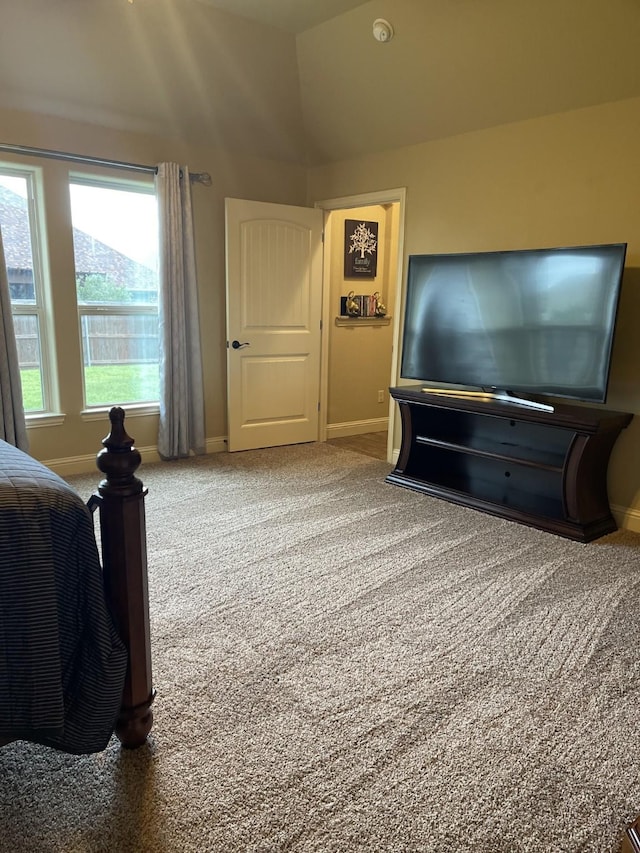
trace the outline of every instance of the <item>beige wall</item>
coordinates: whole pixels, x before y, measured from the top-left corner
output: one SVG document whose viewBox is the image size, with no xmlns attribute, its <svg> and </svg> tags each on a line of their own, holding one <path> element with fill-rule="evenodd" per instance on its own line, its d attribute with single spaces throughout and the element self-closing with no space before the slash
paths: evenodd
<svg viewBox="0 0 640 853">
<path fill-rule="evenodd" d="M 640 343 L 636 328 L 640 310 L 640 147 L 640 99 L 633 99 L 499 127 L 319 168 L 309 169 L 226 153 L 216 149 L 150 135 L 103 129 L 95 126 L 0 109 L 4 142 L 73 151 L 120 160 L 152 164 L 166 159 L 187 163 L 191 169 L 211 172 L 213 187 L 193 186 L 206 401 L 207 438 L 212 441 L 225 435 L 224 196 L 300 204 L 405 186 L 407 190 L 405 253 L 510 248 L 624 241 L 629 245 L 608 405 L 637 414 L 640 400 Z M 63 372 L 61 390 L 67 426 L 30 429 L 34 456 L 47 460 L 92 454 L 105 432 L 102 424 L 80 420 L 77 321 L 73 305 L 73 275 L 64 222 L 70 214 L 63 185 L 67 166 L 53 161 L 34 160 L 43 170 L 51 227 L 48 237 L 56 301 L 56 336 Z M 626 507 L 640 521 L 640 421 L 638 417 L 617 441 L 610 468 L 610 496 L 619 516 Z M 344 422 L 353 417 L 339 384 L 348 373 L 336 351 L 329 383 L 335 383 L 336 400 L 331 400 L 329 421 Z M 156 445 L 157 417 L 128 420 L 129 429 L 140 447 Z M 393 305 L 391 292 L 385 294 L 389 311 L 400 318 L 403 305 Z M 351 363 L 367 351 L 364 346 L 346 356 Z"/>
<path fill-rule="evenodd" d="M 636 98 L 476 132 L 311 170 L 309 174 L 309 200 L 350 195 L 401 186 L 407 187 L 405 253 L 483 250 L 625 241 L 629 243 L 618 330 L 615 342 L 608 407 L 636 413 L 640 412 L 640 337 L 636 331 L 640 316 L 640 148 L 640 99 Z M 636 418 L 616 443 L 609 471 L 610 498 L 619 518 L 629 507 L 637 525 L 640 521 L 640 417 Z"/>
<path fill-rule="evenodd" d="M 181 141 L 149 135 L 104 129 L 96 126 L 8 110 L 0 110 L 3 143 L 60 150 L 128 162 L 152 165 L 163 160 L 186 163 L 192 171 L 207 171 L 213 176 L 213 187 L 193 184 L 193 196 L 206 414 L 206 437 L 211 441 L 226 435 L 225 263 L 224 258 L 224 198 L 228 196 L 302 205 L 305 200 L 305 170 L 300 167 L 188 144 Z M 69 170 L 79 170 L 77 165 L 39 158 L 19 158 L 0 153 L 0 162 L 27 163 L 41 168 L 49 227 L 47 241 L 54 295 L 55 336 L 60 372 L 60 398 L 65 420 L 64 425 L 29 428 L 31 453 L 38 458 L 48 461 L 95 453 L 108 429 L 108 419 L 84 422 L 80 415 L 82 404 L 81 377 L 72 247 L 70 240 L 70 210 L 66 183 Z M 125 422 L 138 447 L 155 447 L 157 436 L 157 416 L 130 417 Z M 108 170 L 108 175 L 118 175 L 118 171 Z"/>
<path fill-rule="evenodd" d="M 388 391 L 391 369 L 393 317 L 396 286 L 398 204 L 389 204 L 333 211 L 328 222 L 330 253 L 330 288 L 331 318 L 325 341 L 329 348 L 328 404 L 327 409 L 328 437 L 337 433 L 336 426 L 355 422 L 373 421 L 372 429 L 384 428 L 385 424 L 377 423 L 388 416 Z M 376 279 L 356 280 L 344 277 L 344 244 L 345 222 L 348 218 L 363 221 L 374 221 L 378 223 L 378 262 Z M 387 311 L 388 321 L 352 321 L 347 325 L 336 325 L 335 319 L 340 315 L 340 298 L 352 290 L 357 294 L 372 294 L 378 291 Z M 378 390 L 384 390 L 384 401 L 378 402 Z"/>
</svg>

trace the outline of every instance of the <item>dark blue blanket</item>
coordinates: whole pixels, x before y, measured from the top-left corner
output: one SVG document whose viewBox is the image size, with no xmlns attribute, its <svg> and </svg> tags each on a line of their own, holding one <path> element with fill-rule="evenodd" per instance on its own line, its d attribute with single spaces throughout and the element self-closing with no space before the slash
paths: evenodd
<svg viewBox="0 0 640 853">
<path fill-rule="evenodd" d="M 105 600 L 102 573 L 91 514 L 78 494 L 56 474 L 18 449 L 0 440 L 0 739 L 25 739 L 77 754 L 104 750 L 112 733 L 121 700 L 127 661 L 126 649 L 119 638 Z"/>
</svg>

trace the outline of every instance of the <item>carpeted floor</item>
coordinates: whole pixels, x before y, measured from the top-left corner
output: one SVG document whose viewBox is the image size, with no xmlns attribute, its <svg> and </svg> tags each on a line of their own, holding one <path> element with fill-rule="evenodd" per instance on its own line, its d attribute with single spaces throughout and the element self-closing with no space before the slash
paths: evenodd
<svg viewBox="0 0 640 853">
<path fill-rule="evenodd" d="M 147 748 L 123 753 L 113 739 L 105 753 L 77 758 L 22 742 L 0 749 L 0 851 L 37 853 L 174 853 L 298 851 L 302 853 L 469 851 L 476 853 L 616 851 L 625 825 L 640 811 L 640 536 L 618 533 L 584 546 L 383 483 L 387 463 L 328 445 L 312 444 L 149 465 L 139 472 L 146 483 L 154 678 L 157 694 L 154 729 Z M 77 476 L 71 480 L 86 498 L 98 479 Z"/>
<path fill-rule="evenodd" d="M 387 460 L 387 442 L 388 434 L 386 430 L 372 433 L 358 434 L 350 436 L 334 438 L 327 440 L 330 445 L 344 449 L 351 450 L 381 460 Z"/>
</svg>

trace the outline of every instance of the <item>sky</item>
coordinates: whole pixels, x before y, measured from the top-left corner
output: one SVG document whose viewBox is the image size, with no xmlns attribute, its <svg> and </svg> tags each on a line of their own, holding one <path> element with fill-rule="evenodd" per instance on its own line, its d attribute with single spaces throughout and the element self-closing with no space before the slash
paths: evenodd
<svg viewBox="0 0 640 853">
<path fill-rule="evenodd" d="M 158 233 L 156 200 L 154 194 L 80 184 L 71 184 L 72 225 L 140 263 L 156 269 Z M 26 182 L 23 178 L 0 175 L 0 184 L 26 198 Z"/>
<path fill-rule="evenodd" d="M 137 261 L 152 267 L 156 267 L 158 234 L 156 198 L 153 194 L 77 184 L 70 184 L 73 225 Z"/>
</svg>

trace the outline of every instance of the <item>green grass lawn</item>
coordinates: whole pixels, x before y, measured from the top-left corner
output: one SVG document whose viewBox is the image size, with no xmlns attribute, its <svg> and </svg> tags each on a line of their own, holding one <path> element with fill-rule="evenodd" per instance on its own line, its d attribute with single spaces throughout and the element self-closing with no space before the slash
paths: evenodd
<svg viewBox="0 0 640 853">
<path fill-rule="evenodd" d="M 85 367 L 86 406 L 111 405 L 123 405 L 128 403 L 157 401 L 159 397 L 159 370 L 156 364 L 128 364 L 124 365 L 108 365 Z M 22 389 L 25 411 L 41 411 L 43 407 L 40 373 L 37 369 L 21 370 Z"/>
<path fill-rule="evenodd" d="M 25 411 L 40 411 L 43 407 L 42 390 L 40 372 L 38 369 L 23 369 L 20 371 L 21 377 L 23 403 Z"/>
</svg>

